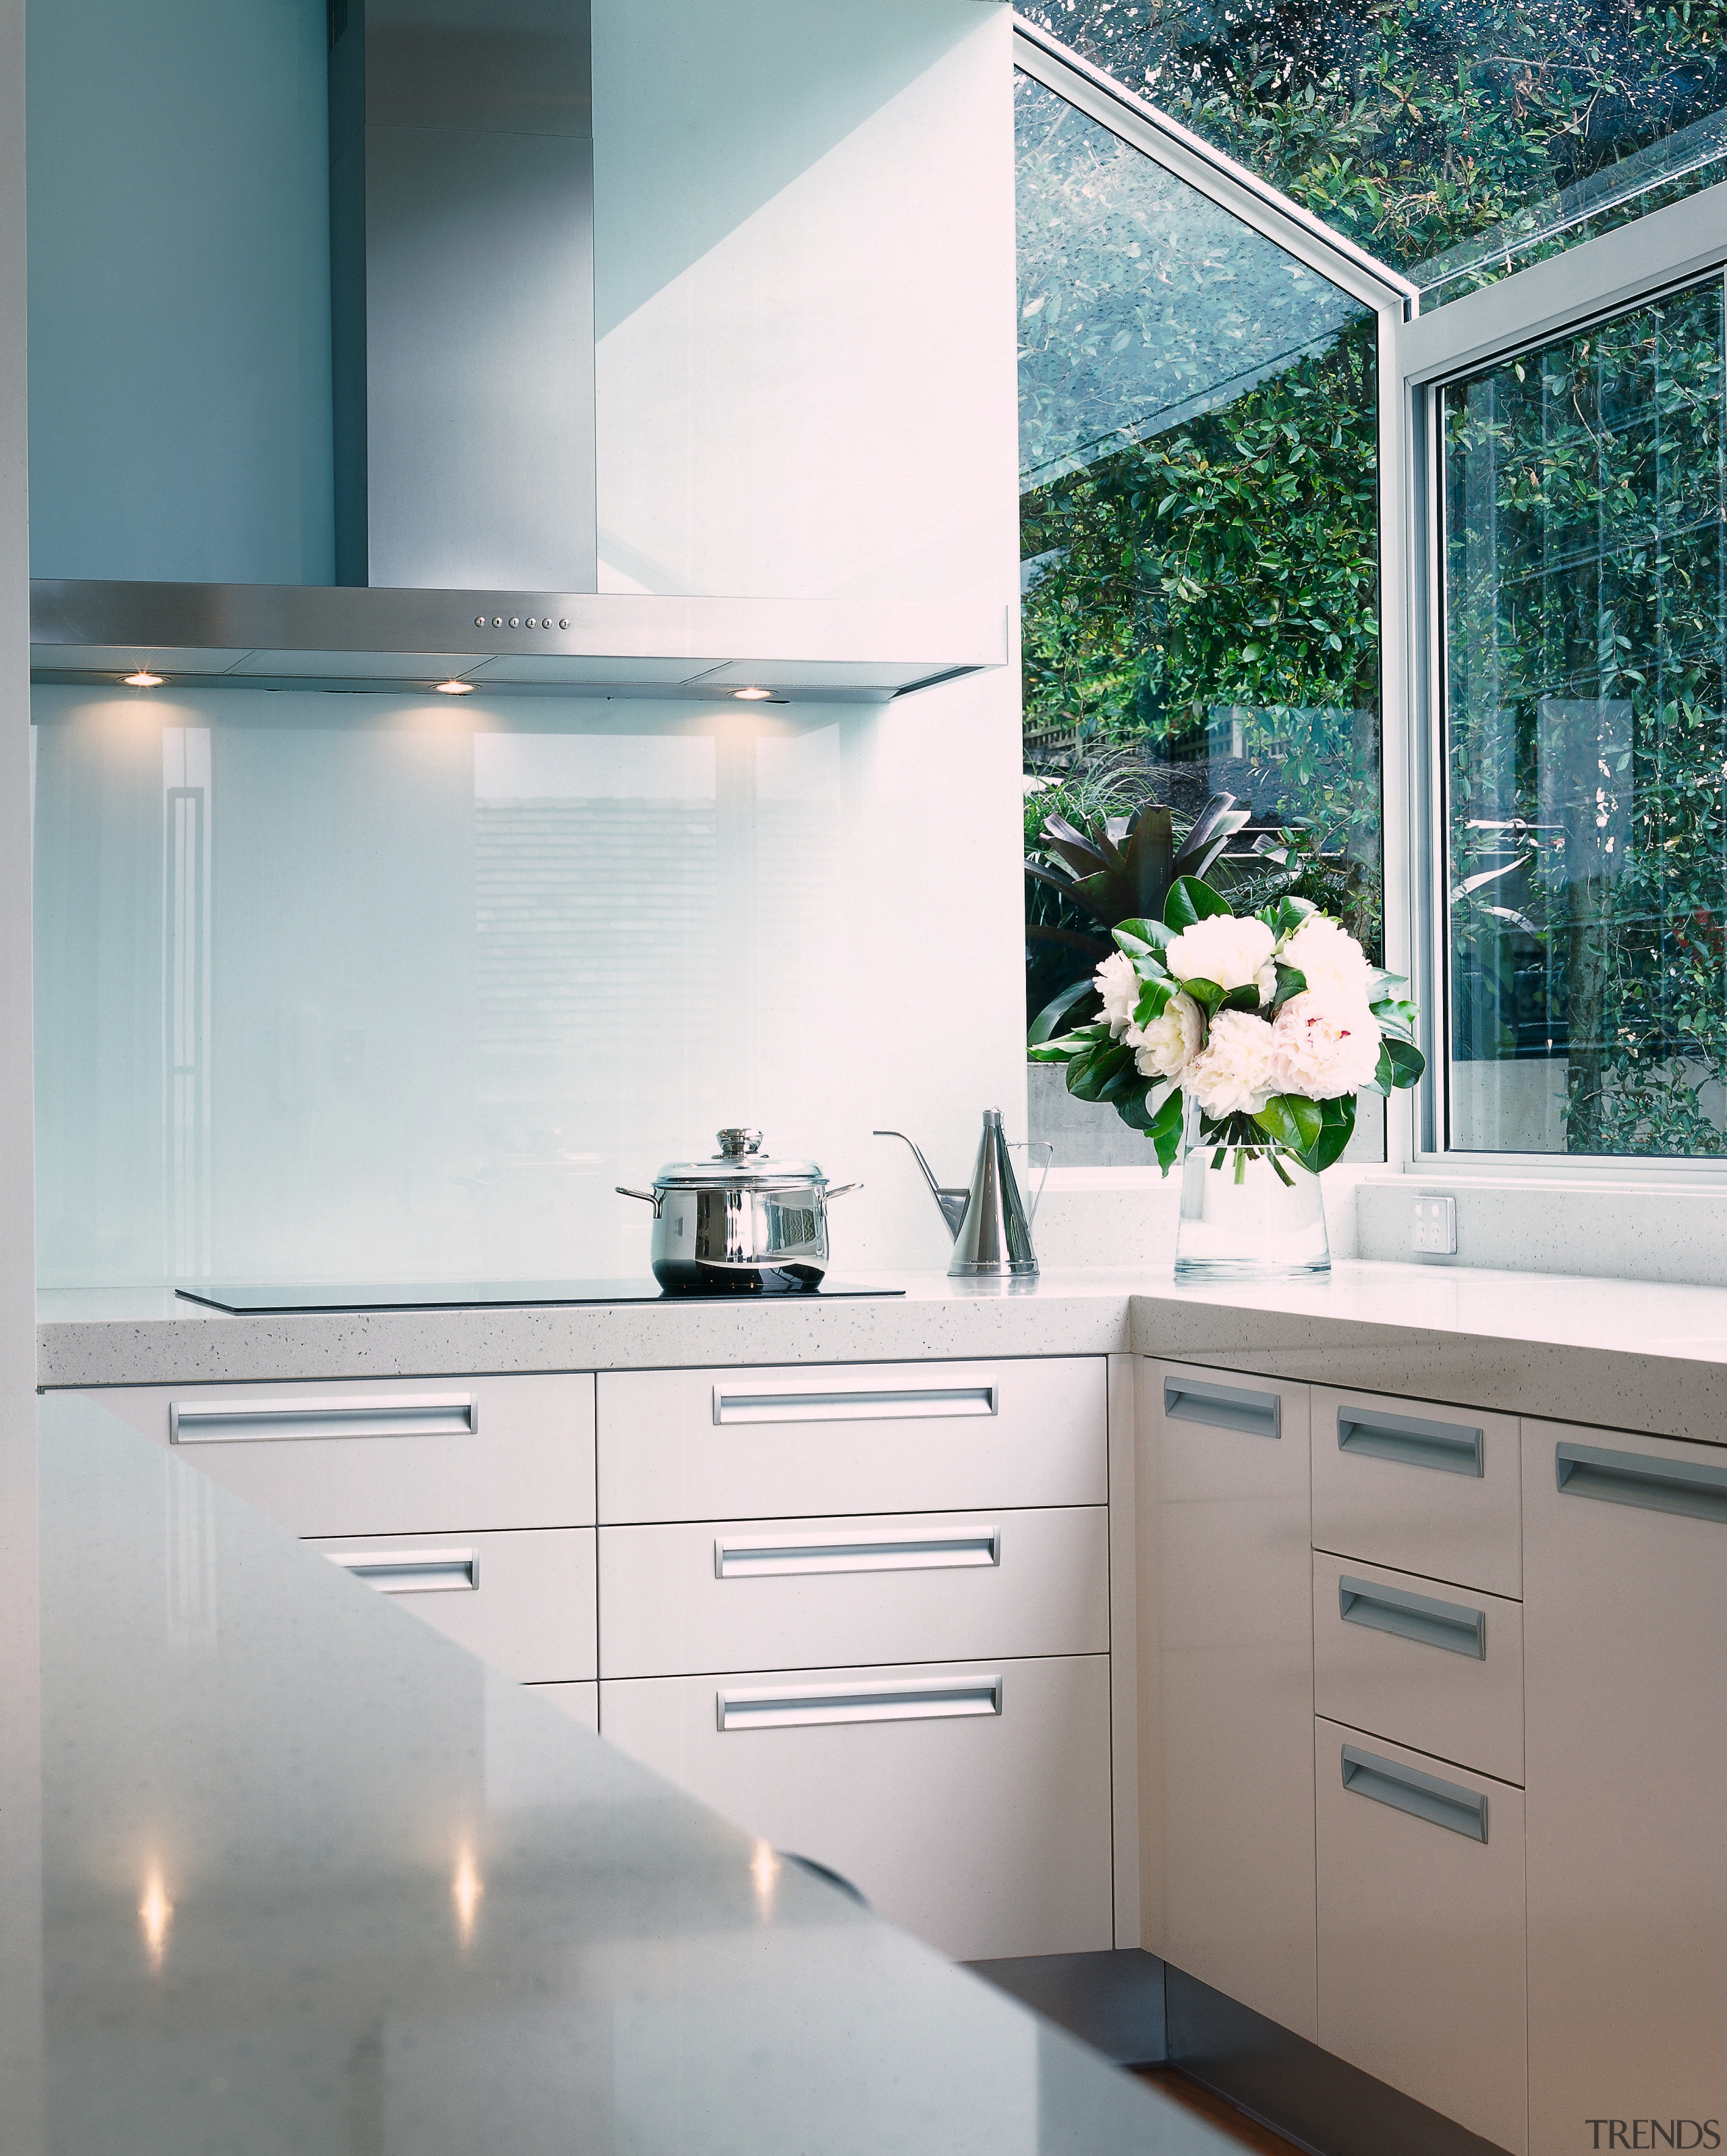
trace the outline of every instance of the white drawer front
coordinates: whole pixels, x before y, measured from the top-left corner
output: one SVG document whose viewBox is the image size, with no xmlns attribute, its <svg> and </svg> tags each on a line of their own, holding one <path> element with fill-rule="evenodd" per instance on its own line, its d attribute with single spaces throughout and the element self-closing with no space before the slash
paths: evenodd
<svg viewBox="0 0 1727 2156">
<path fill-rule="evenodd" d="M 984 1513 L 838 1516 L 792 1521 L 607 1527 L 599 1532 L 601 1673 L 609 1678 L 807 1666 L 1095 1653 L 1109 1649 L 1107 1508 L 1097 1507 Z"/>
<path fill-rule="evenodd" d="M 1523 1791 L 1319 1719 L 1316 1727 L 1319 2043 L 1324 2047 L 1509 2151 L 1525 2148 L 1525 1822 Z"/>
<path fill-rule="evenodd" d="M 536 1696 L 553 1706 L 588 1730 L 598 1732 L 598 1686 L 596 1681 L 580 1682 L 536 1682 L 529 1687 Z"/>
<path fill-rule="evenodd" d="M 590 1525 L 594 1518 L 593 1378 L 585 1373 L 233 1386 L 106 1389 L 87 1395 L 303 1537 Z"/>
<path fill-rule="evenodd" d="M 1102 1504 L 1107 1497 L 1105 1362 L 1098 1357 L 1017 1360 L 602 1373 L 598 1381 L 600 1517 L 606 1523 L 797 1517 L 823 1514 Z"/>
<path fill-rule="evenodd" d="M 595 1677 L 595 1533 L 592 1528 L 314 1539 L 311 1544 L 506 1676 L 524 1682 L 574 1681 Z"/>
<path fill-rule="evenodd" d="M 1513 1417 L 1421 1401 L 1315 1389 L 1312 1394 L 1313 1542 L 1317 1549 L 1514 1599 L 1521 1596 L 1521 1516 L 1518 1421 Z"/>
<path fill-rule="evenodd" d="M 1315 1553 L 1314 1568 L 1314 1702 L 1320 1715 L 1509 1782 L 1523 1783 L 1523 1606 L 1517 1602 Z"/>
<path fill-rule="evenodd" d="M 960 1959 L 1099 1950 L 1112 1945 L 1108 1661 L 1103 1656 L 981 1663 L 777 1671 L 722 1677 L 605 1681 L 601 1686 L 602 1727 L 607 1738 L 781 1851 L 811 1857 L 849 1878 L 878 1912 Z"/>
</svg>

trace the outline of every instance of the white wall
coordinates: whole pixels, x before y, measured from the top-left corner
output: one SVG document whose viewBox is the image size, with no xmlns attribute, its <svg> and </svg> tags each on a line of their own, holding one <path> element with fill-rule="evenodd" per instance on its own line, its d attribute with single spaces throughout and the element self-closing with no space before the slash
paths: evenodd
<svg viewBox="0 0 1727 2156">
<path fill-rule="evenodd" d="M 23 0 L 0 0 L 0 2142 L 9 2156 L 27 2156 L 42 2145 L 40 1861 L 35 1538 L 35 1363 L 31 1140 L 29 824 L 28 696 L 28 506 L 24 353 L 25 212 Z"/>
<path fill-rule="evenodd" d="M 1011 21 L 1006 7 L 959 0 L 743 0 L 717 9 L 683 0 L 596 0 L 594 16 L 599 519 L 602 588 L 751 594 L 1017 598 L 1017 525 Z M 823 1050 L 817 1086 L 771 1135 L 801 1150 L 827 1128 L 830 1171 L 869 1180 L 845 1216 L 843 1262 L 945 1264 L 948 1243 L 904 1149 L 868 1138 L 873 1126 L 896 1124 L 919 1135 L 945 1180 L 968 1174 L 983 1106 L 1000 1105 L 1024 1134 L 1017 676 L 1007 671 L 913 697 L 855 732 L 849 749 L 855 808 L 836 834 L 858 951 L 806 967 L 807 1023 Z"/>
</svg>

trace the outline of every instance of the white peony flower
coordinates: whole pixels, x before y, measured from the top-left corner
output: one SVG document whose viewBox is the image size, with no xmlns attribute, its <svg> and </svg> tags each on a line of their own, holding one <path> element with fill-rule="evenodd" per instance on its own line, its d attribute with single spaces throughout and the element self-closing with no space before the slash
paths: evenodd
<svg viewBox="0 0 1727 2156">
<path fill-rule="evenodd" d="M 1178 980 L 1198 979 L 1212 982 L 1227 992 L 1256 982 L 1271 958 L 1275 940 L 1271 928 L 1258 920 L 1219 915 L 1202 919 L 1172 939 L 1163 954 L 1167 970 Z"/>
<path fill-rule="evenodd" d="M 1370 967 L 1359 942 L 1331 917 L 1315 912 L 1307 916 L 1279 954 L 1284 963 L 1303 973 L 1309 989 L 1325 994 L 1332 1004 L 1367 1002 Z"/>
<path fill-rule="evenodd" d="M 1169 1079 L 1179 1078 L 1201 1046 L 1204 1028 L 1200 1006 L 1184 992 L 1178 992 L 1170 1001 L 1161 1015 L 1143 1029 L 1130 1029 L 1127 1038 L 1135 1048 L 1137 1069 L 1143 1075 Z"/>
<path fill-rule="evenodd" d="M 1141 983 L 1130 958 L 1119 951 L 1103 961 L 1094 977 L 1094 986 L 1104 1004 L 1104 1015 L 1109 1024 L 1112 1035 L 1119 1037 L 1131 1024 L 1141 991 Z"/>
<path fill-rule="evenodd" d="M 1320 1101 L 1353 1092 L 1371 1082 L 1377 1068 L 1381 1030 L 1361 995 L 1345 1001 L 1330 993 L 1310 991 L 1298 994 L 1282 1007 L 1271 1029 L 1275 1053 L 1275 1089 Z"/>
<path fill-rule="evenodd" d="M 1187 1064 L 1183 1081 L 1205 1115 L 1217 1120 L 1238 1112 L 1255 1113 L 1279 1087 L 1274 1071 L 1273 1028 L 1260 1018 L 1248 1012 L 1225 1010 L 1213 1019 L 1207 1045 Z"/>
</svg>

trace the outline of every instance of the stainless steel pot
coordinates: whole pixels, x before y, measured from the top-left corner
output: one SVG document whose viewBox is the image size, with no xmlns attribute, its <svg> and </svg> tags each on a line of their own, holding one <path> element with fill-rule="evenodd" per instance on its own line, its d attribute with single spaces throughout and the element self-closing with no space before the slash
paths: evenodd
<svg viewBox="0 0 1727 2156">
<path fill-rule="evenodd" d="M 719 1132 L 720 1154 L 705 1161 L 670 1163 L 659 1172 L 650 1191 L 618 1186 L 618 1194 L 651 1204 L 654 1215 L 651 1253 L 652 1270 L 663 1288 L 674 1294 L 760 1294 L 806 1292 L 818 1286 L 828 1263 L 826 1203 L 862 1184 L 831 1185 L 813 1161 L 776 1161 L 763 1155 L 760 1131 L 730 1127 Z"/>
</svg>

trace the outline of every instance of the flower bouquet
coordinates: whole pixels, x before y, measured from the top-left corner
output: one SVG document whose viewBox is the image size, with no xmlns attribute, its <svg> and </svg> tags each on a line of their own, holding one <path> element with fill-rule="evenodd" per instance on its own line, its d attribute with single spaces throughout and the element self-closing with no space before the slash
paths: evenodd
<svg viewBox="0 0 1727 2156">
<path fill-rule="evenodd" d="M 1104 1009 L 1097 1021 L 1053 1039 L 1033 1037 L 1031 1059 L 1064 1065 L 1067 1086 L 1079 1098 L 1107 1104 L 1150 1137 L 1164 1173 L 1186 1152 L 1180 1270 L 1251 1271 L 1321 1269 L 1328 1261 L 1316 1176 L 1340 1156 L 1354 1127 L 1358 1092 L 1411 1086 L 1426 1066 L 1412 1037 L 1416 1007 L 1396 996 L 1403 979 L 1371 966 L 1356 938 L 1304 900 L 1286 896 L 1254 916 L 1236 916 L 1223 897 L 1197 876 L 1178 876 L 1170 887 L 1162 921 L 1129 920 L 1112 932 L 1118 950 L 1099 967 L 1093 984 Z M 1212 1262 L 1183 1262 L 1207 1222 L 1237 1246 Z M 1293 1202 L 1304 1225 L 1283 1228 Z M 1265 1248 L 1240 1249 L 1257 1235 Z"/>
</svg>

